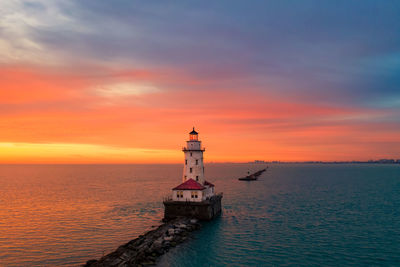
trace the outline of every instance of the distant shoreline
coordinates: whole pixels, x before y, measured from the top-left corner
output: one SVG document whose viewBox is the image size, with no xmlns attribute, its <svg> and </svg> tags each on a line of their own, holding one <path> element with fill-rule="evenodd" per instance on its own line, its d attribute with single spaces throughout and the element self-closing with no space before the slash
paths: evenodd
<svg viewBox="0 0 400 267">
<path fill-rule="evenodd" d="M 261 164 L 259 165 L 266 164 L 387 164 L 400 164 L 400 160 L 394 160 L 386 162 L 376 161 L 280 161 L 250 162 L 205 162 L 205 164 Z M 0 163 L 0 166 L 24 165 L 34 166 L 35 165 L 60 165 L 58 166 L 66 165 L 64 166 L 71 165 L 83 166 L 86 165 L 182 165 L 179 163 L 163 163 L 156 162 L 152 163 Z"/>
<path fill-rule="evenodd" d="M 379 160 L 377 161 L 304 161 L 284 162 L 277 161 L 265 162 L 246 162 L 246 164 L 400 164 L 400 160 Z"/>
</svg>

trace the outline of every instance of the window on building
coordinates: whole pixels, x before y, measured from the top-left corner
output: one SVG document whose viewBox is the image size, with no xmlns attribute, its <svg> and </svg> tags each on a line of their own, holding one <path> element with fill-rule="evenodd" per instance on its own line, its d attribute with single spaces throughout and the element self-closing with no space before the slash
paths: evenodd
<svg viewBox="0 0 400 267">
<path fill-rule="evenodd" d="M 196 165 L 198 165 L 198 159 L 196 159 Z"/>
<path fill-rule="evenodd" d="M 198 181 L 199 176 L 196 176 L 196 181 Z"/>
<path fill-rule="evenodd" d="M 190 173 L 192 173 L 192 168 L 190 168 Z"/>
</svg>

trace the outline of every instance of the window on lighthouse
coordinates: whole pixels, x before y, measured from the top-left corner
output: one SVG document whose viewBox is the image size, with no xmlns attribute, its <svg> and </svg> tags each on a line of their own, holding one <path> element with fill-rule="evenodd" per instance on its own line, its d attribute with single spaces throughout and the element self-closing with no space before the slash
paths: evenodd
<svg viewBox="0 0 400 267">
<path fill-rule="evenodd" d="M 196 159 L 196 165 L 198 165 L 198 159 Z"/>
<path fill-rule="evenodd" d="M 187 165 L 187 160 L 185 160 L 185 165 Z"/>
<path fill-rule="evenodd" d="M 190 168 L 190 173 L 192 173 L 192 168 Z"/>
</svg>

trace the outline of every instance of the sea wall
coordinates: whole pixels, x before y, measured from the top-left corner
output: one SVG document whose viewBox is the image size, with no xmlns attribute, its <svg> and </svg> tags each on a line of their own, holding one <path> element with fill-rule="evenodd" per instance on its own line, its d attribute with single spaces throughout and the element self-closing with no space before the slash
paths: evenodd
<svg viewBox="0 0 400 267">
<path fill-rule="evenodd" d="M 168 251 L 169 249 L 186 240 L 191 232 L 201 227 L 197 220 L 183 217 L 179 217 L 169 221 L 161 225 L 156 229 L 148 232 L 129 242 L 119 247 L 116 251 L 104 256 L 98 260 L 90 260 L 83 266 L 87 267 L 124 266 L 136 266 L 153 265 L 158 257 Z"/>
<path fill-rule="evenodd" d="M 180 216 L 192 217 L 201 220 L 211 220 L 217 216 L 221 214 L 221 205 L 222 193 L 214 196 L 207 200 L 200 202 L 188 202 L 168 200 L 163 202 L 165 207 L 164 212 L 164 220 L 166 221 L 171 220 Z"/>
</svg>

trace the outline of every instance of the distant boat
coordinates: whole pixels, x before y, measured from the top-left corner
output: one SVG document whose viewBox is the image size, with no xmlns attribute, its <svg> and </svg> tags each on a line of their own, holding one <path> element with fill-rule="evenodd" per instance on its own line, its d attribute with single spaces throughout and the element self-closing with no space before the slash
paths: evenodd
<svg viewBox="0 0 400 267">
<path fill-rule="evenodd" d="M 252 181 L 257 180 L 260 175 L 264 172 L 265 172 L 268 167 L 267 168 L 260 170 L 252 174 L 251 175 L 249 171 L 248 174 L 248 175 L 244 177 L 238 178 L 238 180 L 243 181 Z"/>
</svg>

